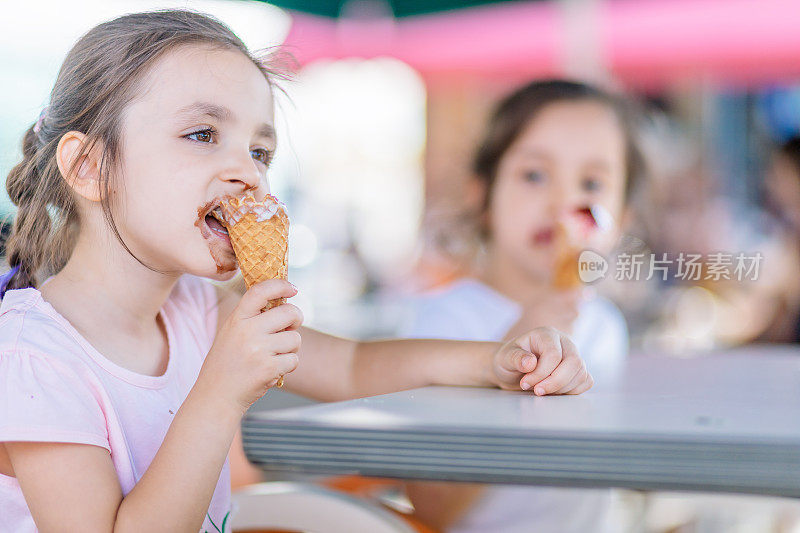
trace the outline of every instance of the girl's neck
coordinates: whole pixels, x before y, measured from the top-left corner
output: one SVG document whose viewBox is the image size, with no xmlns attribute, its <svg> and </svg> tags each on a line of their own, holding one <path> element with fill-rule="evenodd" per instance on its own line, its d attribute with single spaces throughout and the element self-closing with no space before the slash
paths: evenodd
<svg viewBox="0 0 800 533">
<path fill-rule="evenodd" d="M 90 239 L 79 239 L 68 262 L 49 282 L 40 288 L 43 297 L 61 312 L 67 304 L 71 310 L 68 314 L 78 313 L 85 319 L 94 318 L 101 323 L 114 324 L 115 328 L 132 333 L 153 331 L 157 315 L 172 290 L 179 276 L 169 276 L 147 269 L 127 253 L 120 245 L 110 250 L 92 244 Z"/>
<path fill-rule="evenodd" d="M 477 278 L 499 293 L 508 298 L 519 303 L 527 301 L 532 297 L 540 294 L 545 290 L 549 290 L 549 285 L 546 281 L 534 279 L 531 274 L 517 267 L 516 263 L 493 250 L 490 243 L 484 262 L 477 270 Z"/>
</svg>

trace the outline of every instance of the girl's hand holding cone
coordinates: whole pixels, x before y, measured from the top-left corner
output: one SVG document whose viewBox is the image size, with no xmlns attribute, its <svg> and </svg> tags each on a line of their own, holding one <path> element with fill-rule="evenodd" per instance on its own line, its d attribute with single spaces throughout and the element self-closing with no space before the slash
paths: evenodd
<svg viewBox="0 0 800 533">
<path fill-rule="evenodd" d="M 209 390 L 216 397 L 226 397 L 242 414 L 257 400 L 288 373 L 296 369 L 301 341 L 299 330 L 303 320 L 302 312 L 294 305 L 286 304 L 261 312 L 269 301 L 292 297 L 298 292 L 288 281 L 276 279 L 257 283 L 248 290 L 220 328 L 210 351 L 205 360 L 195 386 Z"/>
<path fill-rule="evenodd" d="M 275 197 L 269 194 L 263 201 L 257 201 L 251 194 L 243 197 L 231 197 L 223 200 L 214 215 L 226 228 L 243 277 L 248 289 L 259 283 L 269 280 L 287 280 L 288 272 L 288 235 L 289 221 L 284 205 Z M 286 304 L 286 296 L 268 300 L 261 311 L 267 311 Z M 279 388 L 283 386 L 284 378 L 282 373 L 275 383 Z"/>
</svg>

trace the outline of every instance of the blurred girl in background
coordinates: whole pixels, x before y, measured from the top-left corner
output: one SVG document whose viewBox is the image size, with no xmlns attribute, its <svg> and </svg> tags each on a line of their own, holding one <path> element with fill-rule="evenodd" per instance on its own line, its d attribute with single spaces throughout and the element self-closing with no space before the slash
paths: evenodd
<svg viewBox="0 0 800 533">
<path fill-rule="evenodd" d="M 626 204 L 643 169 L 642 159 L 633 140 L 631 116 L 620 99 L 590 85 L 569 81 L 537 81 L 515 91 L 497 106 L 473 160 L 473 169 L 483 202 L 475 220 L 483 251 L 475 260 L 474 274 L 413 302 L 412 313 L 400 333 L 412 337 L 499 341 L 532 327 L 546 325 L 572 333 L 599 387 L 617 373 L 628 352 L 628 334 L 624 317 L 613 303 L 582 287 L 565 288 L 558 283 L 560 228 L 583 224 L 588 213 L 605 213 L 604 225 L 570 234 L 575 249 L 590 248 L 602 254 L 609 253 L 618 239 L 620 225 L 626 216 Z M 415 482 L 407 486 L 418 517 L 436 528 L 459 533 L 494 531 L 512 532 L 533 531 L 585 532 L 607 530 L 605 523 L 611 501 L 611 491 L 507 486 L 484 488 L 479 485 Z M 614 275 L 612 266 L 606 275 Z"/>
</svg>

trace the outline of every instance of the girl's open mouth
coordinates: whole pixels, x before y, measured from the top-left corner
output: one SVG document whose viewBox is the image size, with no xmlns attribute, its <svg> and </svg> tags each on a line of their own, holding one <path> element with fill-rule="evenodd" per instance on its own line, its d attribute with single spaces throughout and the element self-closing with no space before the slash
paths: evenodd
<svg viewBox="0 0 800 533">
<path fill-rule="evenodd" d="M 214 246 L 222 246 L 228 249 L 232 249 L 228 232 L 223 222 L 222 213 L 219 207 L 220 203 L 220 199 L 218 198 L 202 206 L 198 210 L 198 218 L 195 224 L 200 230 L 204 238 L 208 241 L 210 245 L 215 242 L 219 243 Z"/>
<path fill-rule="evenodd" d="M 224 225 L 218 220 L 219 215 L 216 213 L 216 209 L 205 216 L 205 223 L 214 234 L 230 242 L 228 232 Z"/>
<path fill-rule="evenodd" d="M 229 272 L 237 269 L 237 262 L 227 230 L 223 222 L 222 214 L 219 208 L 222 198 L 216 198 L 198 208 L 195 225 L 200 231 L 207 244 L 209 251 L 217 266 L 217 273 Z"/>
<path fill-rule="evenodd" d="M 532 239 L 532 244 L 539 246 L 546 246 L 552 244 L 555 238 L 555 228 L 549 227 L 538 231 L 533 234 Z"/>
</svg>

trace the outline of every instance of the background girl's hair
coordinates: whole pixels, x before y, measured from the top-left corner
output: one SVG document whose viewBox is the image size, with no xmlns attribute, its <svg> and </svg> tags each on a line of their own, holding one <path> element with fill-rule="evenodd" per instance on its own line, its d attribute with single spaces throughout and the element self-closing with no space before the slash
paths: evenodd
<svg viewBox="0 0 800 533">
<path fill-rule="evenodd" d="M 265 66 L 274 59 L 274 52 L 257 60 L 237 36 L 226 26 L 211 16 L 187 10 L 166 10 L 126 15 L 97 26 L 81 37 L 66 56 L 51 93 L 50 102 L 37 122 L 25 132 L 22 143 L 23 160 L 8 173 L 6 187 L 11 200 L 18 208 L 11 233 L 6 245 L 6 255 L 9 266 L 17 269 L 0 290 L 0 298 L 6 289 L 36 287 L 39 275 L 56 273 L 65 265 L 75 245 L 80 222 L 75 199 L 56 163 L 56 151 L 60 138 L 70 130 L 86 134 L 86 141 L 69 173 L 91 149 L 100 149 L 100 200 L 106 221 L 123 247 L 135 257 L 123 240 L 114 221 L 110 199 L 110 173 L 119 166 L 122 142 L 121 115 L 125 108 L 143 88 L 145 75 L 158 59 L 170 50 L 187 45 L 202 45 L 243 52 L 259 69 L 273 88 L 276 78 L 286 79 L 285 75 Z"/>
<path fill-rule="evenodd" d="M 795 136 L 786 141 L 778 147 L 778 153 L 791 162 L 792 165 L 797 173 L 800 173 L 800 136 Z"/>
<path fill-rule="evenodd" d="M 476 152 L 473 164 L 473 171 L 479 179 L 484 182 L 486 191 L 483 207 L 484 211 L 490 204 L 491 194 L 500 160 L 510 146 L 541 110 L 552 103 L 567 101 L 594 101 L 605 105 L 614 112 L 618 119 L 624 135 L 626 148 L 626 199 L 630 199 L 644 172 L 644 159 L 635 140 L 635 121 L 634 114 L 629 104 L 622 98 L 585 83 L 566 80 L 543 80 L 530 83 L 516 90 L 501 101 L 490 118 L 488 126 Z"/>
</svg>

